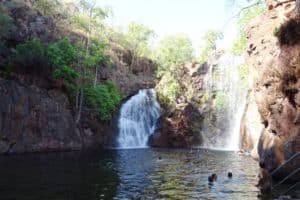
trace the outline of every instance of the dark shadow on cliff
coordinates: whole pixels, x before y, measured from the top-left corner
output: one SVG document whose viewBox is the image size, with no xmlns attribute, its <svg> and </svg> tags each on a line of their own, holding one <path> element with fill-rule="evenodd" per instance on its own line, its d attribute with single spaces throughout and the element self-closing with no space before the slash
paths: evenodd
<svg viewBox="0 0 300 200">
<path fill-rule="evenodd" d="M 292 19 L 281 25 L 279 29 L 275 34 L 276 38 L 277 37 L 280 44 L 281 45 L 286 45 L 293 46 L 300 43 L 300 21 L 298 20 Z"/>
</svg>

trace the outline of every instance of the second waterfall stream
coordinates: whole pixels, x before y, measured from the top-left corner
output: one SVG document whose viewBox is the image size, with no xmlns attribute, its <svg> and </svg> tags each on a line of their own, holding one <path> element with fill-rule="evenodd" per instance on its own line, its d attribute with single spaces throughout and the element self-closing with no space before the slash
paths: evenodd
<svg viewBox="0 0 300 200">
<path fill-rule="evenodd" d="M 157 121 L 160 116 L 160 107 L 157 101 L 155 91 L 152 89 L 144 89 L 139 91 L 136 95 L 132 96 L 121 108 L 119 120 L 118 125 L 119 130 L 118 145 L 121 148 L 139 148 L 146 147 L 149 136 L 155 131 Z"/>
</svg>

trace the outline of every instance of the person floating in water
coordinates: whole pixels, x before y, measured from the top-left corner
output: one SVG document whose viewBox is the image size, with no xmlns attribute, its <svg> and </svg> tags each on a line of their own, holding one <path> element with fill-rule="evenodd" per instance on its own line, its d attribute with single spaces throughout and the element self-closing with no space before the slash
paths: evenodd
<svg viewBox="0 0 300 200">
<path fill-rule="evenodd" d="M 212 175 L 208 177 L 208 181 L 211 183 L 217 181 L 217 176 L 214 172 Z"/>
</svg>

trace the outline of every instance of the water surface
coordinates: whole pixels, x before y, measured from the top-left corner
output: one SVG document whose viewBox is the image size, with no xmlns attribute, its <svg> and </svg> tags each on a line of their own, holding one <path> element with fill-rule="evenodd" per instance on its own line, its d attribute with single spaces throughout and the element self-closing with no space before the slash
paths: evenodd
<svg viewBox="0 0 300 200">
<path fill-rule="evenodd" d="M 211 151 L 199 149 L 187 150 L 181 149 L 177 150 L 157 149 L 130 149 L 126 150 L 112 150 L 85 152 L 53 153 L 47 154 L 32 154 L 0 157 L 0 199 L 98 199 L 240 199 L 258 199 L 258 189 L 254 186 L 257 182 L 257 163 L 247 156 L 240 156 L 232 152 Z M 213 172 L 219 176 L 217 182 L 212 185 L 208 185 L 207 176 Z M 232 179 L 227 178 L 228 170 L 234 174 Z"/>
</svg>

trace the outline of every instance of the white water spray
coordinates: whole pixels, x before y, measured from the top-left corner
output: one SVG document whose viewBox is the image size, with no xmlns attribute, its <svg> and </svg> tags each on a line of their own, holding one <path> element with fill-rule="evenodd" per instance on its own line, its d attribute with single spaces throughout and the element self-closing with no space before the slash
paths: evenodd
<svg viewBox="0 0 300 200">
<path fill-rule="evenodd" d="M 239 150 L 239 144 L 240 126 L 241 120 L 246 103 L 246 99 L 247 89 L 244 82 L 241 79 L 241 72 L 239 68 L 244 62 L 243 57 L 239 56 L 235 56 L 228 53 L 224 53 L 217 61 L 218 62 L 211 66 L 211 70 L 209 70 L 207 86 L 206 88 L 207 92 L 210 96 L 214 95 L 214 109 L 218 109 L 214 114 L 217 122 L 215 132 L 211 133 L 203 133 L 203 147 L 208 148 L 213 148 L 229 150 Z M 206 131 L 211 132 L 213 125 L 210 124 Z M 222 109 L 217 107 L 221 105 Z"/>
<path fill-rule="evenodd" d="M 148 137 L 155 131 L 157 121 L 160 116 L 160 107 L 156 99 L 156 95 L 154 89 L 146 89 L 144 90 L 140 90 L 137 95 L 133 96 L 122 106 L 120 114 L 118 126 L 119 128 L 119 132 L 118 143 L 120 148 L 141 148 L 147 146 Z"/>
</svg>

